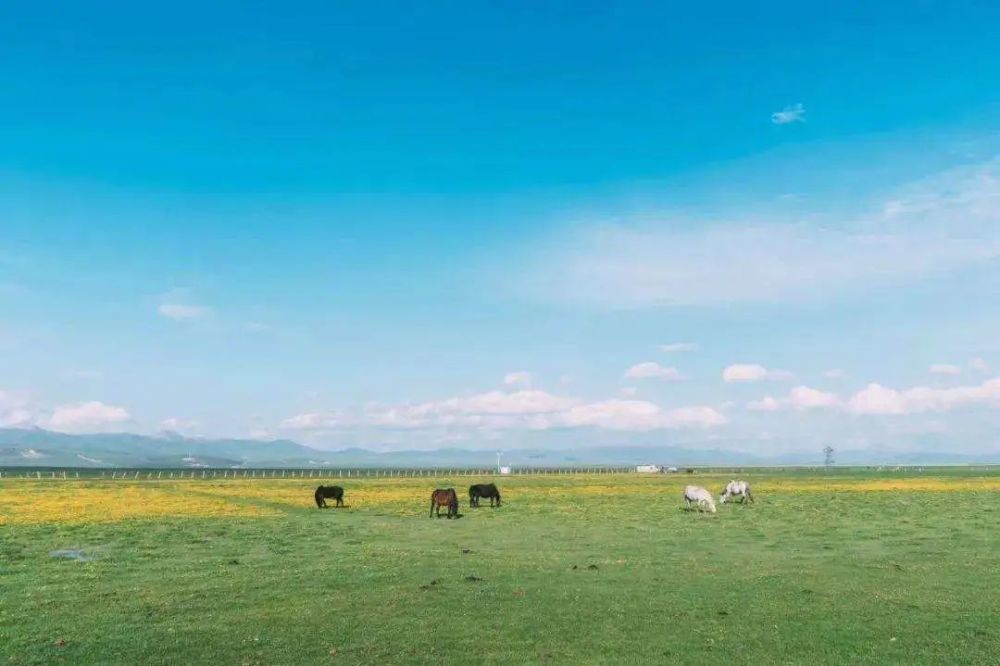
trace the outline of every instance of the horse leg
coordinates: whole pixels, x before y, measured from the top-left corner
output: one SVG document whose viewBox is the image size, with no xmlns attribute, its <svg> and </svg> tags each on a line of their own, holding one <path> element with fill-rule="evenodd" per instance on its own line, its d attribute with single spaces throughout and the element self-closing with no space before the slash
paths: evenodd
<svg viewBox="0 0 1000 666">
<path fill-rule="evenodd" d="M 433 499 L 431 501 L 430 517 L 434 518 L 434 513 L 435 503 Z"/>
</svg>

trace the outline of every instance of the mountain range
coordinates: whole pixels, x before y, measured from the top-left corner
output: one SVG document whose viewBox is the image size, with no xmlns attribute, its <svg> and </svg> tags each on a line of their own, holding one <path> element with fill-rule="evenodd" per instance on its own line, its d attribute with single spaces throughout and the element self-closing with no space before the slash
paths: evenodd
<svg viewBox="0 0 1000 666">
<path fill-rule="evenodd" d="M 316 449 L 288 440 L 213 439 L 185 437 L 171 431 L 155 436 L 123 433 L 111 434 L 66 434 L 39 429 L 0 428 L 0 467 L 189 468 L 245 467 L 249 468 L 396 467 L 493 467 L 496 463 L 495 451 L 454 448 L 381 452 L 358 448 L 329 451 Z M 821 452 L 762 455 L 724 448 L 707 449 L 660 445 L 656 446 L 601 446 L 570 449 L 519 449 L 503 451 L 503 464 L 518 467 L 657 464 L 664 465 L 817 465 L 823 462 Z M 997 453 L 970 454 L 942 453 L 940 447 L 904 452 L 889 450 L 846 451 L 836 456 L 839 464 L 929 464 L 998 463 L 1000 458 Z"/>
</svg>

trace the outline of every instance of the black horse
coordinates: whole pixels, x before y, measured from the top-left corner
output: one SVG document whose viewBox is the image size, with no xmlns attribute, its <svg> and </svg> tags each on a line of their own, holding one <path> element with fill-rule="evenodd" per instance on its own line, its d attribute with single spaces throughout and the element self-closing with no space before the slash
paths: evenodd
<svg viewBox="0 0 1000 666">
<path fill-rule="evenodd" d="M 319 508 L 327 508 L 325 498 L 331 498 L 335 500 L 337 508 L 344 505 L 343 501 L 344 489 L 339 486 L 324 486 L 320 485 L 315 492 L 315 499 L 316 503 Z"/>
<path fill-rule="evenodd" d="M 495 502 L 495 506 L 501 506 L 501 496 L 499 491 L 495 484 L 490 483 L 488 484 L 473 484 L 469 489 L 470 506 L 475 507 L 479 507 L 479 499 L 487 497 L 490 501 L 490 506 L 493 507 Z"/>
</svg>

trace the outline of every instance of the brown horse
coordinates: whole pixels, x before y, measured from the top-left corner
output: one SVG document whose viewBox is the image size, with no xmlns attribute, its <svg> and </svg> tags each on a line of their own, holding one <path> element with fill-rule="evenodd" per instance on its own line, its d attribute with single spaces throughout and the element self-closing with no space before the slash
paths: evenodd
<svg viewBox="0 0 1000 666">
<path fill-rule="evenodd" d="M 447 510 L 446 518 L 458 517 L 458 496 L 453 487 L 446 489 L 437 489 L 432 492 L 431 501 L 431 510 L 430 517 L 434 517 L 436 512 L 437 517 L 440 517 L 440 506 L 446 506 Z"/>
</svg>

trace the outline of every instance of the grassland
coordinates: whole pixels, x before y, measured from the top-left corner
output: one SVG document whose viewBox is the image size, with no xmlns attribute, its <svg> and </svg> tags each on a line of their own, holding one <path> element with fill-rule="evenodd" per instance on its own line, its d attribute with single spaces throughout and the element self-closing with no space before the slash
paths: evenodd
<svg viewBox="0 0 1000 666">
<path fill-rule="evenodd" d="M 1000 664 L 1000 475 L 938 472 L 918 475 L 748 474 L 759 498 L 755 507 L 723 506 L 715 516 L 681 510 L 680 489 L 691 476 L 560 476 L 504 478 L 504 507 L 469 509 L 463 496 L 461 520 L 428 519 L 429 489 L 438 485 L 468 486 L 472 478 L 345 479 L 347 508 L 318 511 L 311 501 L 315 480 L 205 481 L 0 480 L 0 659 L 12 664 L 85 663 L 339 664 L 548 663 L 603 664 L 715 663 L 788 664 L 905 663 Z M 716 490 L 725 478 L 696 474 L 696 481 Z M 51 556 L 59 550 L 82 550 L 82 561 Z"/>
</svg>

